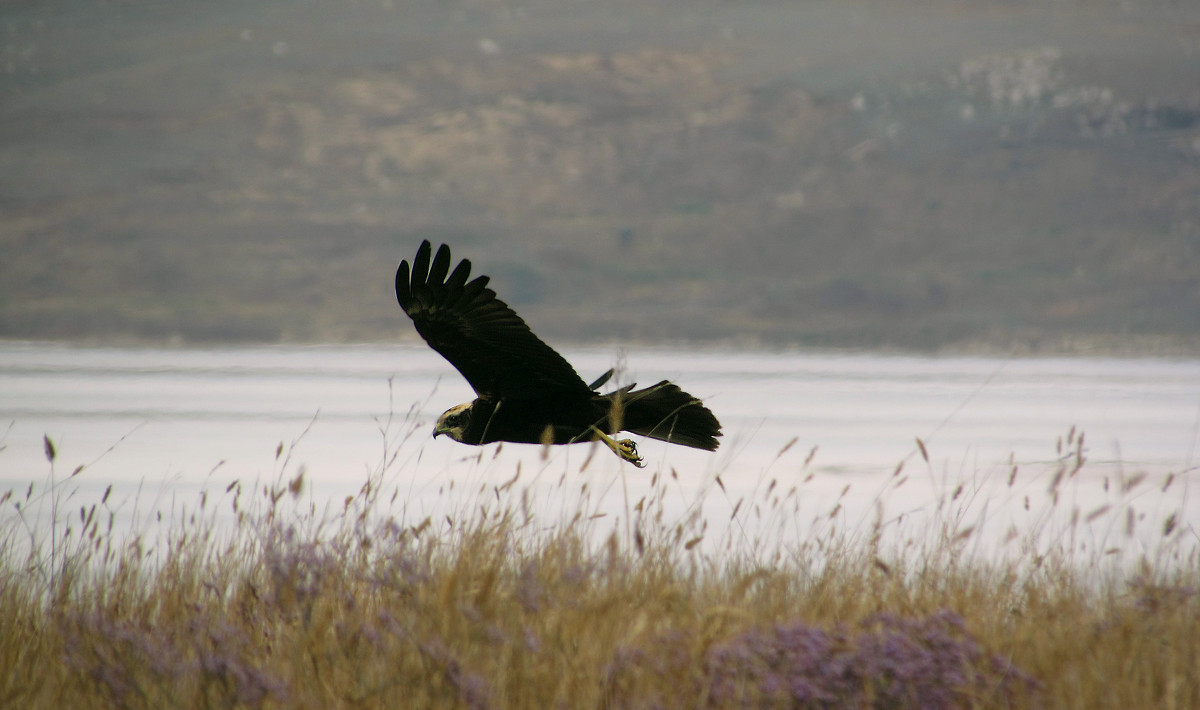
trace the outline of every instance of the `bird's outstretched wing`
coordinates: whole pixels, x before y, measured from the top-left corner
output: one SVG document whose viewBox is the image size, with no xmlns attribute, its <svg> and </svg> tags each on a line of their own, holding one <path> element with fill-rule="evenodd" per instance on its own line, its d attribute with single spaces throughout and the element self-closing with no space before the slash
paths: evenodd
<svg viewBox="0 0 1200 710">
<path fill-rule="evenodd" d="M 478 395 L 501 398 L 537 394 L 550 394 L 555 390 L 587 397 L 591 391 L 566 360 L 532 333 L 527 324 L 487 286 L 489 278 L 484 275 L 469 281 L 471 265 L 465 258 L 450 272 L 451 257 L 449 247 L 442 244 L 431 261 L 431 244 L 423 240 L 411 267 L 406 259 L 399 264 L 395 283 L 398 302 L 412 320 L 419 334 L 463 375 Z"/>
</svg>

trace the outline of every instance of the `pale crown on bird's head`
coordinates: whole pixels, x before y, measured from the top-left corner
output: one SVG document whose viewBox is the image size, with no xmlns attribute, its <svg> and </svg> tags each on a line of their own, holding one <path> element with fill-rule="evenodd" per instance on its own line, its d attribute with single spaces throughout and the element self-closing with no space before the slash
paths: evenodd
<svg viewBox="0 0 1200 710">
<path fill-rule="evenodd" d="M 471 403 L 463 403 L 446 410 L 439 418 L 435 426 L 433 435 L 436 439 L 439 434 L 445 434 L 455 441 L 462 442 L 467 428 L 470 422 L 471 410 Z"/>
</svg>

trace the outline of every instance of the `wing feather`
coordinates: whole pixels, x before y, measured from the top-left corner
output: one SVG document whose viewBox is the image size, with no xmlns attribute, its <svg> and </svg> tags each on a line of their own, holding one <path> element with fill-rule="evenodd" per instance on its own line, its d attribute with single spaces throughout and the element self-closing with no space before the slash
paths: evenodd
<svg viewBox="0 0 1200 710">
<path fill-rule="evenodd" d="M 437 291 L 445 290 L 444 284 L 448 272 L 451 259 L 449 250 L 446 245 L 442 245 L 438 250 L 431 264 L 426 282 L 433 289 Z"/>
<path fill-rule="evenodd" d="M 428 344 L 447 359 L 466 378 L 478 395 L 501 398 L 558 392 L 590 397 L 590 390 L 566 360 L 532 333 L 527 324 L 488 287 L 490 277 L 480 276 L 470 281 L 471 263 L 464 259 L 450 272 L 451 255 L 448 246 L 442 245 L 430 262 L 431 244 L 424 240 L 411 264 L 402 260 L 396 275 L 396 292 L 398 301 Z"/>
<path fill-rule="evenodd" d="M 415 291 L 419 289 L 423 290 L 427 288 L 428 278 L 428 270 L 430 258 L 431 247 L 427 239 L 421 245 L 413 262 L 412 273 L 412 283 Z"/>
<path fill-rule="evenodd" d="M 410 268 L 407 261 L 402 261 L 397 271 L 395 282 L 395 286 L 398 300 L 402 307 L 407 308 L 404 304 L 411 302 L 412 298 L 410 283 Z"/>
<path fill-rule="evenodd" d="M 463 260 L 457 266 L 446 281 L 445 285 L 448 291 L 453 292 L 463 288 L 470 274 L 470 261 Z"/>
<path fill-rule="evenodd" d="M 459 300 L 458 304 L 465 305 L 475 299 L 479 294 L 485 290 L 490 280 L 488 276 L 481 276 L 466 285 L 463 294 Z M 467 264 L 469 270 L 469 261 L 463 260 Z"/>
</svg>

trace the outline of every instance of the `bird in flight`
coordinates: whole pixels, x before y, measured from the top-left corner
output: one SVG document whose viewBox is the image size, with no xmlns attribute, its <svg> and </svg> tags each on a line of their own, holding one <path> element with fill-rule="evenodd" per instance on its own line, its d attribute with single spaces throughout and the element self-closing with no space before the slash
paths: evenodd
<svg viewBox="0 0 1200 710">
<path fill-rule="evenodd" d="M 444 434 L 463 444 L 480 445 L 495 442 L 562 444 L 599 440 L 624 460 L 641 467 L 645 465 L 634 440 L 613 438 L 622 431 L 708 451 L 716 450 L 721 433 L 719 421 L 701 401 L 666 380 L 640 390 L 633 383 L 603 395 L 598 391 L 614 373 L 611 369 L 589 386 L 560 354 L 539 339 L 522 319 L 489 288 L 487 275 L 470 279 L 471 262 L 463 258 L 452 270 L 450 248 L 443 244 L 431 258 L 431 243 L 423 240 L 412 263 L 402 259 L 394 282 L 398 301 L 422 337 L 463 375 L 478 396 L 474 401 L 450 408 L 438 418 L 433 436 Z"/>
</svg>

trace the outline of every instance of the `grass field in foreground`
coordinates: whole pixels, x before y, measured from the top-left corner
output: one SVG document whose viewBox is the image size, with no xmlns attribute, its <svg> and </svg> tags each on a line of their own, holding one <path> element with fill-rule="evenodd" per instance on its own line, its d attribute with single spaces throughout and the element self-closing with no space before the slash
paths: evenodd
<svg viewBox="0 0 1200 710">
<path fill-rule="evenodd" d="M 410 521 L 392 517 L 395 504 L 379 494 L 386 467 L 336 514 L 318 514 L 303 505 L 303 472 L 244 493 L 239 483 L 201 500 L 194 513 L 163 521 L 161 534 L 127 535 L 114 532 L 109 501 L 56 516 L 48 541 L 28 519 L 32 490 L 5 494 L 0 559 L 0 707 L 68 708 L 561 708 L 1200 708 L 1200 561 L 1193 523 L 1171 518 L 1162 527 L 1162 548 L 1145 557 L 1098 553 L 1090 559 L 1052 550 L 991 561 L 963 553 L 972 530 L 933 525 L 926 540 L 889 541 L 878 533 L 848 537 L 831 527 L 804 540 L 744 539 L 716 555 L 699 543 L 705 522 L 669 523 L 659 514 L 666 483 L 626 512 L 635 524 L 610 531 L 581 502 L 576 512 L 539 515 L 516 479 L 482 492 L 458 516 Z M 770 509 L 765 500 L 741 506 L 746 517 Z"/>
</svg>

